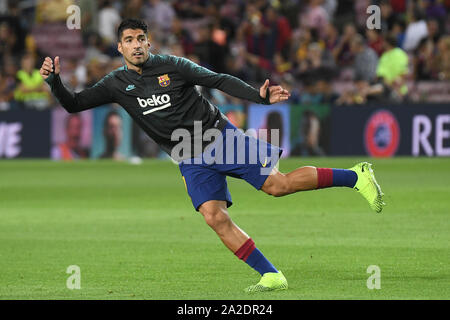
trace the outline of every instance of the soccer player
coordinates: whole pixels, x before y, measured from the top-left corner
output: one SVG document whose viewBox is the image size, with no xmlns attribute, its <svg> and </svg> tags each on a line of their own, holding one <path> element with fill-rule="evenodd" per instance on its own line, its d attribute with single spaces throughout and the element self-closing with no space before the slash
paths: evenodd
<svg viewBox="0 0 450 320">
<path fill-rule="evenodd" d="M 206 222 L 217 234 L 225 246 L 263 276 L 258 283 L 247 288 L 246 292 L 257 292 L 288 289 L 288 283 L 282 272 L 275 268 L 256 246 L 253 240 L 231 220 L 227 208 L 233 203 L 227 187 L 226 176 L 244 179 L 255 188 L 273 196 L 278 197 L 301 191 L 340 186 L 356 189 L 366 199 L 373 210 L 380 213 L 383 205 L 382 194 L 369 163 L 360 163 L 349 169 L 316 168 L 311 166 L 302 167 L 286 174 L 279 172 L 275 167 L 282 150 L 274 145 L 258 140 L 258 144 L 231 124 L 223 114 L 197 91 L 195 85 L 218 89 L 232 96 L 262 104 L 273 104 L 287 100 L 290 94 L 280 86 L 269 86 L 268 79 L 258 90 L 235 77 L 225 74 L 218 74 L 181 57 L 151 54 L 146 24 L 140 20 L 128 19 L 121 22 L 117 30 L 118 50 L 123 56 L 125 62 L 124 66 L 113 71 L 93 86 L 78 93 L 71 93 L 60 80 L 60 60 L 58 56 L 53 59 L 46 57 L 40 70 L 41 75 L 50 86 L 53 94 L 68 112 L 73 113 L 113 102 L 120 104 L 146 133 L 165 151 L 172 156 L 177 144 L 172 135 L 178 128 L 195 135 L 195 122 L 200 120 L 202 133 L 214 128 L 224 133 L 224 137 L 214 141 L 198 150 L 194 144 L 194 148 L 180 156 L 179 167 L 188 193 L 196 210 L 202 214 Z M 216 155 L 230 153 L 225 136 L 231 131 L 241 143 L 230 151 L 235 152 L 234 161 L 245 151 L 245 164 L 239 161 L 206 163 L 202 157 L 211 145 L 220 145 Z M 249 161 L 248 155 L 267 147 L 267 157 L 257 159 L 256 163 Z M 272 169 L 269 173 L 263 171 L 269 164 Z"/>
</svg>

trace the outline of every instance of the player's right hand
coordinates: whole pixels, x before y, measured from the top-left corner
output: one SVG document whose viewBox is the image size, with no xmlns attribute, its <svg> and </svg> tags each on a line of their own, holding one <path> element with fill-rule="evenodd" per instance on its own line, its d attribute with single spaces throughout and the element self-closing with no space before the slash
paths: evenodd
<svg viewBox="0 0 450 320">
<path fill-rule="evenodd" d="M 60 73 L 60 69 L 59 56 L 56 56 L 54 60 L 54 65 L 52 60 L 50 57 L 46 57 L 44 61 L 40 70 L 40 72 L 41 76 L 45 79 L 47 79 L 54 70 L 55 75 Z"/>
</svg>

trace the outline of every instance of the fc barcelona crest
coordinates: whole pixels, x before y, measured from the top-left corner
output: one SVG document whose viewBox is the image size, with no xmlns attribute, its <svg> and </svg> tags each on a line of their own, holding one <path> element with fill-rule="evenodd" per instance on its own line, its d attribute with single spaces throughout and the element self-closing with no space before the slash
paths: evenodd
<svg viewBox="0 0 450 320">
<path fill-rule="evenodd" d="M 158 77 L 159 83 L 160 86 L 165 87 L 169 86 L 170 84 L 170 79 L 168 75 L 169 74 L 165 74 L 163 75 Z"/>
</svg>

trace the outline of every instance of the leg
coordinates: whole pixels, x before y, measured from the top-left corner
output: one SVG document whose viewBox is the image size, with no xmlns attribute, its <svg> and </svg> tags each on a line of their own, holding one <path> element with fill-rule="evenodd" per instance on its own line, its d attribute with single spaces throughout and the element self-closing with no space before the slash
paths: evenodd
<svg viewBox="0 0 450 320">
<path fill-rule="evenodd" d="M 385 204 L 383 200 L 383 194 L 380 187 L 377 182 L 370 164 L 366 162 L 362 162 L 349 169 L 336 169 L 308 167 L 302 167 L 286 174 L 281 173 L 275 168 L 266 180 L 260 189 L 266 193 L 278 197 L 301 191 L 311 190 L 330 187 L 343 186 L 355 189 L 366 199 L 373 210 L 379 213 Z"/>
<path fill-rule="evenodd" d="M 199 211 L 204 217 L 206 223 L 214 230 L 225 245 L 232 252 L 239 258 L 247 263 L 251 267 L 257 271 L 263 276 L 260 282 L 256 285 L 247 288 L 246 292 L 255 292 L 287 289 L 287 282 L 283 274 L 276 269 L 255 246 L 255 244 L 251 238 L 231 220 L 228 214 L 225 201 L 209 200 L 200 205 Z"/>
<path fill-rule="evenodd" d="M 232 221 L 228 213 L 226 203 L 225 201 L 211 200 L 200 205 L 199 211 L 203 216 L 206 222 L 216 233 L 228 249 L 234 253 L 249 239 L 249 236 Z"/>
<path fill-rule="evenodd" d="M 318 185 L 318 175 L 316 167 L 306 166 L 297 169 L 289 173 L 285 174 L 281 173 L 275 167 L 274 169 L 265 182 L 262 187 L 261 190 L 270 195 L 278 197 L 293 193 L 300 191 L 304 191 L 317 189 Z"/>
</svg>

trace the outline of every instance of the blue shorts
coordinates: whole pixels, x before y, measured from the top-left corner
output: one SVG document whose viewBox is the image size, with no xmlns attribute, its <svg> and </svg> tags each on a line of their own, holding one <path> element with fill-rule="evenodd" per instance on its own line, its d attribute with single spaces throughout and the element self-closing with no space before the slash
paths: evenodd
<svg viewBox="0 0 450 320">
<path fill-rule="evenodd" d="M 204 152 L 197 157 L 180 162 L 179 167 L 188 193 L 191 198 L 194 207 L 197 211 L 202 203 L 211 200 L 222 200 L 227 202 L 227 207 L 232 206 L 232 201 L 230 193 L 227 186 L 226 176 L 243 179 L 252 185 L 255 189 L 260 190 L 272 170 L 278 162 L 279 158 L 282 153 L 282 149 L 278 147 L 259 139 L 246 135 L 229 122 L 222 131 L 222 136 L 205 148 Z"/>
</svg>

